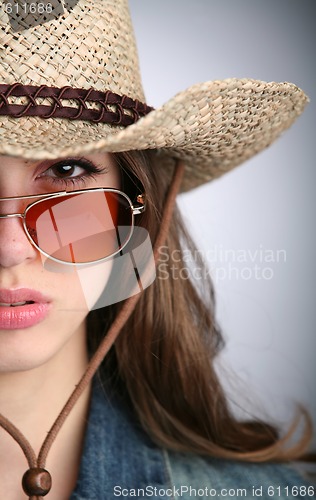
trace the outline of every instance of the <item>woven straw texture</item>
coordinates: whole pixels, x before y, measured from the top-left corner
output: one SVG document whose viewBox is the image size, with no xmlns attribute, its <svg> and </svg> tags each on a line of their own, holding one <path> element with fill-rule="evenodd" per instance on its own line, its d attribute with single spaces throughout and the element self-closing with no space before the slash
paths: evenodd
<svg viewBox="0 0 316 500">
<path fill-rule="evenodd" d="M 305 94 L 292 83 L 268 83 L 247 79 L 228 79 L 195 85 L 177 95 L 160 108 L 126 128 L 79 120 L 75 121 L 59 118 L 19 117 L 0 116 L 0 153 L 34 159 L 53 158 L 99 151 L 114 152 L 139 149 L 161 149 L 171 155 L 185 160 L 187 167 L 182 192 L 191 189 L 220 176 L 271 144 L 282 132 L 290 126 L 303 110 L 307 100 Z M 72 10 L 46 23 L 14 33 L 11 29 L 7 14 L 0 9 L 0 83 L 10 84 L 16 82 L 26 85 L 45 85 L 57 87 L 68 85 L 78 88 L 109 90 L 145 102 L 139 72 L 136 47 L 126 0 L 80 0 Z M 25 97 L 10 97 L 10 103 L 29 103 Z M 39 104 L 51 104 L 49 98 L 41 98 Z M 69 101 L 65 104 L 75 106 L 79 103 Z M 23 24 L 23 20 L 17 17 L 15 21 Z"/>
</svg>

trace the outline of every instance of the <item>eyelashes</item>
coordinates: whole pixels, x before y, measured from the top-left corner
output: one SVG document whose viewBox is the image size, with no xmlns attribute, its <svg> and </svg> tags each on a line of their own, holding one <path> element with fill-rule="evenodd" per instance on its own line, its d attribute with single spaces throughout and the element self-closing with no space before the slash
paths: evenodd
<svg viewBox="0 0 316 500">
<path fill-rule="evenodd" d="M 107 168 L 103 166 L 97 165 L 91 161 L 85 158 L 66 158 L 53 164 L 37 177 L 41 179 L 44 179 L 54 186 L 58 185 L 63 187 L 72 186 L 84 187 L 89 181 L 97 179 L 97 176 L 108 172 Z"/>
</svg>

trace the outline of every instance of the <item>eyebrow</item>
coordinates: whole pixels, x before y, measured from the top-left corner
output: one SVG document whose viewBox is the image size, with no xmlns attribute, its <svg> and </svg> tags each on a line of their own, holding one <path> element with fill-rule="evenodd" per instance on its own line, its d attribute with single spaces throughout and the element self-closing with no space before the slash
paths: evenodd
<svg viewBox="0 0 316 500">
<path fill-rule="evenodd" d="M 40 163 L 42 161 L 40 160 L 36 160 L 26 159 L 22 159 L 23 164 L 26 166 L 31 165 L 29 164 L 34 164 L 36 165 Z"/>
</svg>

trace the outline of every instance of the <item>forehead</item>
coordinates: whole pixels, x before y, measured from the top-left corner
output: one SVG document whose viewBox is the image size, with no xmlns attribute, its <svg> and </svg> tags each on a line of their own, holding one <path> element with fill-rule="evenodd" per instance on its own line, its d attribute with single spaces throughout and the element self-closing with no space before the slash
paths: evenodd
<svg viewBox="0 0 316 500">
<path fill-rule="evenodd" d="M 19 165 L 26 165 L 38 163 L 38 159 L 37 161 L 33 160 L 25 159 L 19 157 L 15 157 L 3 155 L 0 155 L 0 166 L 10 166 Z"/>
<path fill-rule="evenodd" d="M 20 178 L 21 175 L 25 176 L 35 172 L 36 168 L 39 163 L 38 161 L 26 159 L 3 155 L 0 155 L 0 181 L 1 185 L 5 179 L 9 180 L 10 178 L 15 179 Z"/>
</svg>

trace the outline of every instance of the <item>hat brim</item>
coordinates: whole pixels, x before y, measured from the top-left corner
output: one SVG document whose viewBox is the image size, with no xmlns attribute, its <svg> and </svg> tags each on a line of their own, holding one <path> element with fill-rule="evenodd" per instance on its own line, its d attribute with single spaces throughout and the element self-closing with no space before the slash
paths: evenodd
<svg viewBox="0 0 316 500">
<path fill-rule="evenodd" d="M 187 166 L 184 180 L 181 191 L 186 191 L 220 176 L 251 157 L 271 144 L 282 132 L 288 128 L 303 111 L 308 99 L 302 90 L 290 83 L 265 82 L 247 79 L 227 79 L 197 84 L 178 94 L 161 107 L 151 112 L 134 124 L 126 128 L 115 128 L 105 124 L 96 124 L 85 121 L 73 121 L 55 118 L 44 119 L 35 117 L 14 118 L 0 115 L 0 154 L 38 160 L 85 154 L 104 151 L 115 152 L 134 150 L 157 149 L 165 151 L 170 155 L 184 160 Z"/>
</svg>

